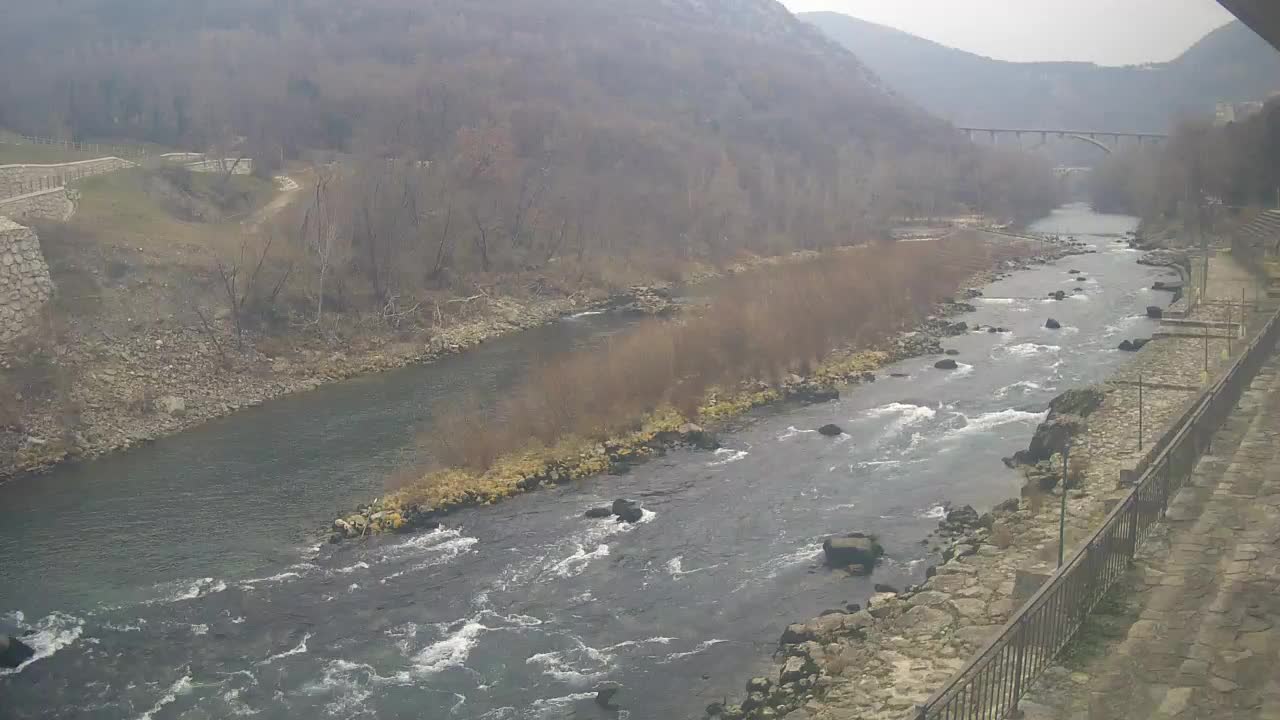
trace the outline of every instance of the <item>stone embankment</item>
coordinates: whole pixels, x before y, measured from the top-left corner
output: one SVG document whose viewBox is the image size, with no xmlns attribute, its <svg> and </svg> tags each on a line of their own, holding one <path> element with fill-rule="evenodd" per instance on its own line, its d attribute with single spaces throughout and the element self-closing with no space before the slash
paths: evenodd
<svg viewBox="0 0 1280 720">
<path fill-rule="evenodd" d="M 1170 503 L 1163 528 L 1159 528 L 1137 548 L 1134 565 L 1109 595 L 1060 663 L 1047 669 L 1020 705 L 1026 720 L 1128 720 L 1138 718 L 1183 718 L 1246 719 L 1280 717 L 1280 678 L 1274 664 L 1280 648 L 1280 475 L 1275 472 L 1280 456 L 1280 364 L 1273 356 L 1243 395 L 1237 409 L 1212 439 L 1213 454 L 1202 457 L 1188 483 Z"/>
<path fill-rule="evenodd" d="M 52 293 L 52 284 L 47 266 L 34 231 L 0 216 L 0 343 L 8 343 L 31 330 Z"/>
<path fill-rule="evenodd" d="M 0 198 L 7 198 L 62 186 L 72 181 L 107 173 L 135 165 L 132 162 L 118 157 L 105 157 L 96 159 L 56 164 L 22 164 L 0 165 Z"/>
<path fill-rule="evenodd" d="M 782 638 L 773 674 L 748 681 L 744 697 L 736 704 L 709 706 L 708 715 L 725 720 L 748 718 L 786 718 L 790 720 L 901 720 L 947 681 L 982 644 L 990 639 L 1053 571 L 1058 553 L 1059 504 L 1065 492 L 1067 554 L 1088 538 L 1114 504 L 1130 490 L 1117 482 L 1151 447 L 1151 442 L 1177 419 L 1206 383 L 1204 346 L 1185 337 L 1159 337 L 1144 347 L 1100 392 L 1059 399 L 1059 417 L 1069 416 L 1074 441 L 1068 483 L 1050 482 L 1046 465 L 1031 465 L 1024 497 L 1010 499 L 982 516 L 968 508 L 950 513 L 937 532 L 938 564 L 928 569 L 924 581 L 899 593 L 877 592 L 863 608 L 854 605 L 790 627 Z M 1210 339 L 1209 375 L 1225 367 L 1226 335 Z M 1217 322 L 1229 308 L 1207 303 L 1193 311 L 1193 319 Z M 1141 424 L 1139 418 L 1137 376 L 1145 378 Z M 1255 329 L 1263 325 L 1263 314 L 1255 311 L 1248 326 Z M 1222 298 L 1239 297 L 1239 288 L 1222 286 Z M 1038 435 L 1042 446 L 1057 435 L 1047 431 Z M 1040 447 L 1059 463 L 1052 447 Z M 1211 274 L 1210 297 L 1215 294 Z"/>
<path fill-rule="evenodd" d="M 27 221 L 37 219 L 64 221 L 70 218 L 74 210 L 72 191 L 64 186 L 58 186 L 8 198 L 0 199 L 0 217 L 7 217 L 13 220 Z"/>
</svg>

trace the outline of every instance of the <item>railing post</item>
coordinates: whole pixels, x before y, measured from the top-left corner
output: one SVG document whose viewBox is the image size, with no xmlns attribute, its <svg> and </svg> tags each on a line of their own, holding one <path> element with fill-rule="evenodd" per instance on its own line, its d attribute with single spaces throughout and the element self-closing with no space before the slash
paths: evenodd
<svg viewBox="0 0 1280 720">
<path fill-rule="evenodd" d="M 1130 564 L 1136 558 L 1136 549 L 1138 538 L 1138 529 L 1140 498 L 1140 492 L 1135 491 L 1132 496 L 1134 500 L 1130 503 L 1129 516 L 1129 530 L 1127 544 L 1127 559 Z"/>
<path fill-rule="evenodd" d="M 1023 615 L 1019 622 L 1017 630 L 1018 639 L 1017 643 L 1012 697 L 1010 709 L 1006 717 L 1013 718 L 1022 718 L 1022 713 L 1019 709 L 1019 704 L 1023 691 L 1023 680 L 1026 668 L 1026 654 L 1028 638 L 1027 615 Z"/>
</svg>

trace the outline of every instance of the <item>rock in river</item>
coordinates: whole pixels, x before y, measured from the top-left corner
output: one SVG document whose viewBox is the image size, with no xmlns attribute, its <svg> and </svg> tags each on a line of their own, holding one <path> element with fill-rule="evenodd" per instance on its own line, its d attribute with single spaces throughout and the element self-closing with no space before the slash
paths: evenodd
<svg viewBox="0 0 1280 720">
<path fill-rule="evenodd" d="M 823 549 L 826 563 L 833 567 L 846 567 L 850 565 L 861 565 L 865 568 L 872 568 L 880 557 L 884 555 L 884 549 L 876 540 L 874 536 L 861 533 L 852 533 L 848 535 L 828 538 L 823 543 Z"/>
<path fill-rule="evenodd" d="M 604 506 L 588 509 L 583 515 L 588 518 L 596 519 L 609 517 L 613 515 L 613 511 L 611 507 Z"/>
<path fill-rule="evenodd" d="M 1033 464 L 1050 459 L 1053 455 L 1063 453 L 1083 427 L 1082 419 L 1076 415 L 1063 414 L 1048 419 L 1037 427 L 1023 461 Z"/>
<path fill-rule="evenodd" d="M 5 634 L 0 634 L 0 667 L 11 669 L 17 667 L 35 655 L 34 650 L 15 637 Z"/>
<path fill-rule="evenodd" d="M 843 434 L 843 429 L 834 424 L 826 424 L 818 429 L 818 431 L 821 435 L 829 437 L 835 437 Z"/>
<path fill-rule="evenodd" d="M 1055 416 L 1065 414 L 1087 417 L 1103 405 L 1106 398 L 1106 390 L 1101 386 L 1089 386 L 1081 388 L 1076 388 L 1065 391 L 1049 402 L 1049 420 Z"/>
<path fill-rule="evenodd" d="M 935 363 L 934 368 L 942 370 L 954 370 L 958 368 L 958 365 L 956 361 L 952 359 L 944 359 Z"/>
<path fill-rule="evenodd" d="M 607 710 L 618 710 L 619 706 L 613 703 L 612 698 L 621 690 L 621 686 L 617 683 L 611 682 L 606 682 L 596 686 L 596 694 L 594 701 L 598 706 Z"/>
<path fill-rule="evenodd" d="M 634 501 L 627 499 L 616 499 L 611 508 L 612 514 L 618 517 L 620 521 L 630 523 L 638 522 L 643 517 L 643 511 L 640 505 Z"/>
<path fill-rule="evenodd" d="M 1160 307 L 1156 306 L 1147 306 L 1146 311 L 1148 318 L 1157 319 L 1161 319 L 1163 316 L 1163 311 Z"/>
<path fill-rule="evenodd" d="M 1048 329 L 1061 329 L 1061 324 L 1055 319 L 1049 318 L 1046 322 L 1044 327 Z"/>
</svg>

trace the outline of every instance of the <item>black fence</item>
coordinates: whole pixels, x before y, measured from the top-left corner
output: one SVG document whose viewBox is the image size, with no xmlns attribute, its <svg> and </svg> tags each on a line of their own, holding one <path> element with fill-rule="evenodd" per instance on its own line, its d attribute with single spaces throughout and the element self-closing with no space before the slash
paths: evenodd
<svg viewBox="0 0 1280 720">
<path fill-rule="evenodd" d="M 910 717 L 914 720 L 995 719 L 1009 717 L 1028 688 L 1072 638 L 1096 604 L 1132 562 L 1138 544 L 1167 510 L 1170 500 L 1189 479 L 1197 461 L 1206 451 L 1215 432 L 1232 412 L 1246 388 L 1274 350 L 1280 330 L 1280 313 L 1271 317 L 1261 331 L 1226 372 L 1180 417 L 1146 454 L 1136 468 L 1138 479 L 1130 494 L 1110 512 L 1100 528 L 1014 615 L 999 634 L 975 655 L 950 680 Z"/>
</svg>

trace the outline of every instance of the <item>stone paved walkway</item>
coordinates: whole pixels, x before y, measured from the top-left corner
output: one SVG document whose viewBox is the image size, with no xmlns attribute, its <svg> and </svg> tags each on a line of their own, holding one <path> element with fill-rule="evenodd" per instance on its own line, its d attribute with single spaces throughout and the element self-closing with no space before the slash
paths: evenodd
<svg viewBox="0 0 1280 720">
<path fill-rule="evenodd" d="M 1114 720 L 1138 718 L 1280 719 L 1280 534 L 1280 358 L 1273 358 L 1242 399 L 1239 410 L 1215 436 L 1213 453 L 1201 459 L 1192 481 L 1171 504 L 1166 524 L 1141 548 L 1137 562 L 1116 592 L 1122 620 L 1112 627 L 1114 639 L 1082 659 L 1050 670 L 1029 695 L 1023 707 L 1029 720 Z"/>
</svg>

